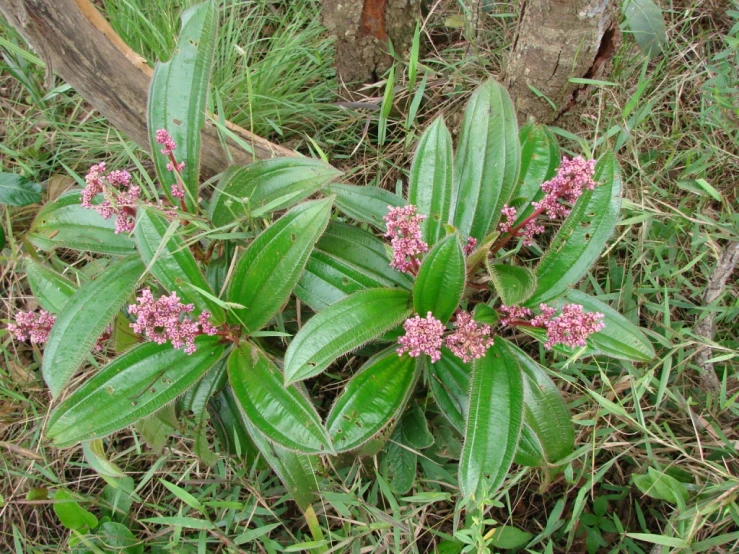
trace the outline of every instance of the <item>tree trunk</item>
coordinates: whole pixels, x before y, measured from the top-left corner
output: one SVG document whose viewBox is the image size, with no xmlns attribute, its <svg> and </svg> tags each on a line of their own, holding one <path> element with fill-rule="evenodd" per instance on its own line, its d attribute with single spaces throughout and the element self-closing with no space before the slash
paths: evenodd
<svg viewBox="0 0 739 554">
<path fill-rule="evenodd" d="M 323 20 L 326 27 L 336 38 L 336 64 L 339 77 L 345 83 L 364 83 L 377 81 L 380 75 L 390 68 L 392 60 L 388 53 L 388 39 L 392 42 L 395 52 L 404 59 L 407 55 L 413 38 L 416 20 L 419 10 L 420 0 L 323 0 Z"/>
<path fill-rule="evenodd" d="M 8 21 L 40 55 L 45 62 L 48 73 L 55 72 L 117 128 L 147 151 L 150 147 L 147 129 L 146 110 L 148 93 L 152 70 L 141 57 L 128 47 L 88 0 L 0 0 L 0 10 Z M 208 176 L 222 171 L 230 164 L 215 128 L 207 122 L 202 137 L 202 170 Z M 252 146 L 256 159 L 297 155 L 292 151 L 272 143 L 228 122 L 229 130 Z M 254 158 L 230 140 L 229 151 L 234 163 L 249 164 Z"/>
<path fill-rule="evenodd" d="M 616 15 L 617 3 L 613 0 L 523 0 L 517 33 L 506 69 L 505 82 L 521 120 L 531 117 L 542 123 L 550 123 L 576 104 L 584 85 L 569 82 L 570 78 L 599 78 L 608 68 L 614 52 L 618 31 Z M 533 92 L 532 87 L 540 93 Z"/>
</svg>

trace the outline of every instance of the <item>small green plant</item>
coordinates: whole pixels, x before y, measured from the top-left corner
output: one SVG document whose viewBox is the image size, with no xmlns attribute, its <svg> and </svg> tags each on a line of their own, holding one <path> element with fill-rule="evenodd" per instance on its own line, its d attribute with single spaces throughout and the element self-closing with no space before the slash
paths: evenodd
<svg viewBox="0 0 739 554">
<path fill-rule="evenodd" d="M 322 457 L 341 453 L 380 454 L 383 472 L 397 493 L 408 492 L 416 479 L 418 453 L 429 459 L 459 460 L 456 481 L 464 507 L 495 496 L 513 462 L 553 470 L 573 452 L 574 436 L 569 410 L 547 370 L 525 352 L 532 347 L 572 357 L 606 356 L 635 361 L 649 361 L 655 353 L 642 331 L 598 299 L 574 288 L 601 254 L 618 222 L 622 180 L 613 154 L 606 152 L 597 160 L 563 157 L 549 129 L 528 123 L 519 130 L 507 92 L 493 80 L 482 84 L 469 101 L 456 153 L 443 119 L 436 119 L 420 137 L 405 198 L 380 189 L 340 184 L 342 173 L 318 159 L 274 159 L 226 170 L 210 195 L 199 179 L 200 142 L 216 35 L 216 8 L 210 1 L 186 12 L 176 56 L 155 68 L 149 103 L 149 124 L 157 180 L 96 164 L 86 174 L 84 190 L 71 192 L 44 206 L 23 238 L 29 250 L 25 272 L 42 311 L 18 314 L 8 328 L 18 339 L 44 345 L 41 372 L 57 404 L 45 433 L 59 447 L 88 444 L 134 424 L 192 412 L 201 424 L 211 416 L 224 451 L 244 457 L 260 455 L 271 465 L 305 514 L 317 542 L 322 540 L 312 507 Z M 71 392 L 66 391 L 77 370 L 105 348 L 119 353 Z M 72 249 L 97 255 L 85 268 L 74 267 L 42 252 Z M 202 459 L 213 459 L 201 425 L 195 448 Z M 350 376 L 331 403 L 338 379 Z"/>
</svg>

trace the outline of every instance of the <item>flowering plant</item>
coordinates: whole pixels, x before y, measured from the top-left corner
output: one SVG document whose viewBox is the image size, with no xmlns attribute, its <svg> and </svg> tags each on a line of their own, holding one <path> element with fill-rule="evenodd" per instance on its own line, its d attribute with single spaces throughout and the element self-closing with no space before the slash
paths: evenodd
<svg viewBox="0 0 739 554">
<path fill-rule="evenodd" d="M 605 154 L 597 161 L 562 157 L 553 135 L 547 128 L 527 123 L 519 132 L 511 100 L 494 80 L 483 84 L 470 99 L 456 152 L 443 119 L 435 120 L 421 137 L 410 172 L 406 199 L 380 189 L 335 183 L 342 173 L 321 161 L 305 158 L 275 159 L 227 169 L 210 195 L 200 182 L 199 160 L 209 65 L 215 42 L 215 6 L 210 2 L 193 8 L 185 19 L 177 55 L 154 70 L 149 116 L 158 187 L 147 177 L 96 164 L 88 171 L 83 188 L 43 207 L 25 238 L 32 254 L 26 264 L 29 283 L 42 308 L 37 314 L 20 312 L 7 328 L 18 340 L 44 346 L 42 373 L 57 404 L 45 433 L 60 447 L 97 441 L 134 423 L 160 417 L 162 408 L 173 405 L 176 413 L 193 412 L 201 423 L 211 417 L 224 450 L 245 457 L 262 453 L 304 510 L 310 506 L 321 456 L 350 452 L 382 456 L 382 469 L 395 489 L 405 493 L 414 483 L 418 451 L 438 466 L 459 460 L 457 481 L 463 498 L 477 498 L 496 490 L 513 462 L 547 468 L 560 464 L 573 450 L 574 434 L 567 406 L 549 372 L 524 351 L 533 340 L 559 355 L 604 355 L 644 362 L 654 354 L 641 332 L 606 304 L 573 288 L 600 255 L 617 222 L 622 184 L 613 155 Z M 120 353 L 68 394 L 67 385 L 93 349 Z M 40 255 L 62 248 L 103 255 L 82 272 L 55 255 Z M 332 404 L 322 404 L 312 391 L 335 390 L 337 374 L 348 378 Z M 205 460 L 211 455 L 203 432 L 195 446 Z M 184 105 L 173 91 L 190 90 L 190 101 Z"/>
</svg>

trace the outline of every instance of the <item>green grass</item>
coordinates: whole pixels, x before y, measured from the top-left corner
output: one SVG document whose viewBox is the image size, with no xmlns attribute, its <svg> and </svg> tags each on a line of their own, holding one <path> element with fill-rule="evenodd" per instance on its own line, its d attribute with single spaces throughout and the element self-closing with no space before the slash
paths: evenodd
<svg viewBox="0 0 739 554">
<path fill-rule="evenodd" d="M 739 240 L 737 205 L 739 118 L 736 90 L 739 14 L 727 17 L 725 4 L 684 1 L 665 11 L 669 40 L 665 55 L 648 63 L 627 36 L 617 52 L 609 85 L 599 86 L 584 106 L 556 123 L 562 146 L 571 153 L 616 148 L 627 190 L 621 222 L 607 252 L 582 284 L 647 331 L 659 354 L 651 364 L 562 359 L 538 352 L 567 398 L 576 425 L 577 447 L 565 472 L 555 475 L 515 466 L 486 513 L 487 522 L 459 519 L 445 482 L 454 465 L 421 461 L 425 474 L 406 499 L 398 498 L 377 475 L 373 458 L 326 469 L 321 476 L 322 500 L 315 504 L 320 527 L 333 552 L 434 552 L 458 531 L 475 544 L 484 543 L 493 527 L 511 524 L 538 537 L 529 552 L 653 552 L 731 552 L 739 549 L 739 467 L 737 461 L 739 435 L 739 293 L 735 276 L 716 303 L 706 307 L 701 296 L 726 243 Z M 377 124 L 385 83 L 364 91 L 363 103 L 376 108 L 339 109 L 330 43 L 323 37 L 317 0 L 278 4 L 259 0 L 223 8 L 212 99 L 213 111 L 275 141 L 309 153 L 311 137 L 340 167 L 353 169 L 350 181 L 394 189 L 406 180 L 415 135 L 435 116 L 443 113 L 453 130 L 459 127 L 461 106 L 477 84 L 500 69 L 516 26 L 508 4 L 484 13 L 474 44 L 443 22 L 460 8 L 453 2 L 431 14 L 423 34 L 435 44 L 421 58 L 416 86 L 408 92 L 405 60 L 398 60 L 385 144 L 377 145 Z M 136 429 L 118 433 L 110 440 L 106 455 L 133 479 L 136 489 L 129 512 L 117 513 L 151 552 L 275 552 L 314 539 L 281 483 L 258 462 L 220 459 L 211 468 L 198 459 L 191 430 L 177 430 L 161 453 L 152 452 Z M 65 487 L 80 496 L 82 506 L 100 518 L 112 509 L 102 492 L 106 484 L 77 448 L 59 452 L 41 438 L 50 400 L 38 373 L 38 354 L 13 344 L 0 328 L 0 549 L 4 552 L 66 552 L 71 534 L 60 525 L 44 491 Z M 145 154 L 119 136 L 81 98 L 57 79 L 47 90 L 42 63 L 9 28 L 1 28 L 1 167 L 41 181 L 105 158 L 112 165 L 133 165 L 132 155 L 146 159 Z M 117 32 L 150 62 L 170 56 L 180 13 L 192 0 L 106 0 L 103 6 Z M 0 319 L 32 300 L 22 278 L 19 243 L 11 241 L 0 259 Z M 717 396 L 701 391 L 695 349 L 705 342 L 692 327 L 711 310 L 715 315 L 714 359 L 723 388 Z M 644 493 L 631 480 L 649 469 L 676 479 L 688 493 L 688 501 L 657 499 L 657 487 Z M 33 209 L 1 210 L 3 226 L 18 234 L 33 216 Z M 423 71 L 429 71 L 423 98 L 414 117 L 407 117 Z M 62 254 L 56 263 L 84 266 L 84 262 Z"/>
</svg>

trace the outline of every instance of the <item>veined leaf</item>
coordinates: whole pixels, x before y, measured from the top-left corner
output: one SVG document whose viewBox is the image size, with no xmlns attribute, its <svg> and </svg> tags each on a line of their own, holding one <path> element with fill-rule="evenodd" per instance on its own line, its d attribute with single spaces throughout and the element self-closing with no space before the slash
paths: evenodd
<svg viewBox="0 0 739 554">
<path fill-rule="evenodd" d="M 642 52 L 652 59 L 657 57 L 664 52 L 664 48 L 667 42 L 666 30 L 663 16 L 660 8 L 651 0 L 628 0 L 623 6 L 625 19 L 635 40 Z"/>
<path fill-rule="evenodd" d="M 228 291 L 228 300 L 246 307 L 232 312 L 243 325 L 246 332 L 254 332 L 266 325 L 288 299 L 302 273 L 313 246 L 326 227 L 331 211 L 332 197 L 304 203 L 292 209 L 259 235 L 249 246 L 237 264 Z"/>
<path fill-rule="evenodd" d="M 146 265 L 150 267 L 151 272 L 169 292 L 176 292 L 183 302 L 194 304 L 197 314 L 208 310 L 211 314 L 213 323 L 219 325 L 225 321 L 225 314 L 221 306 L 191 287 L 183 285 L 183 281 L 213 295 L 193 255 L 181 237 L 169 231 L 170 223 L 157 209 L 141 207 L 138 211 L 134 235 L 141 257 Z"/>
<path fill-rule="evenodd" d="M 610 306 L 585 293 L 572 289 L 567 292 L 564 298 L 567 302 L 578 304 L 583 306 L 587 312 L 599 312 L 604 314 L 603 322 L 606 327 L 601 331 L 588 336 L 588 341 L 594 348 L 607 355 L 615 358 L 635 361 L 648 362 L 656 356 L 652 345 L 643 332 Z"/>
<path fill-rule="evenodd" d="M 460 433 L 464 432 L 465 422 L 468 406 L 468 397 L 470 385 L 472 366 L 451 353 L 445 346 L 441 348 L 441 357 L 435 364 L 427 363 L 428 382 L 433 396 L 442 413 Z"/>
<path fill-rule="evenodd" d="M 429 311 L 445 325 L 456 309 L 464 291 L 466 275 L 465 259 L 457 233 L 453 233 L 440 241 L 427 253 L 419 269 L 414 286 L 413 293 L 414 306 L 417 313 L 424 318 Z"/>
<path fill-rule="evenodd" d="M 579 281 L 596 261 L 614 230 L 618 217 L 621 199 L 621 179 L 620 172 L 613 153 L 608 153 L 599 160 L 596 166 L 594 178 L 599 184 L 592 191 L 586 189 L 578 200 L 536 268 L 537 288 L 532 297 L 527 300 L 526 305 L 535 306 L 553 299 L 565 292 L 569 286 Z"/>
<path fill-rule="evenodd" d="M 237 456 L 245 463 L 251 465 L 255 462 L 259 453 L 247 431 L 241 409 L 230 387 L 226 387 L 209 400 L 208 407 L 209 413 L 218 438 L 225 451 L 232 455 Z"/>
<path fill-rule="evenodd" d="M 75 284 L 56 272 L 28 257 L 25 261 L 25 269 L 34 297 L 38 300 L 41 307 L 51 313 L 56 314 L 60 312 L 77 290 L 77 286 Z"/>
<path fill-rule="evenodd" d="M 394 194 L 375 186 L 358 186 L 343 184 L 332 184 L 324 187 L 326 194 L 336 194 L 335 204 L 340 211 L 349 217 L 358 221 L 370 224 L 385 232 L 386 226 L 384 219 L 388 211 L 388 206 L 401 207 L 406 205 L 405 200 Z"/>
<path fill-rule="evenodd" d="M 405 404 L 416 378 L 419 359 L 414 359 L 407 355 L 399 356 L 393 347 L 367 361 L 359 371 L 351 379 L 342 393 L 335 402 L 327 418 L 326 427 L 338 453 L 357 448 L 377 434 L 395 417 Z"/>
<path fill-rule="evenodd" d="M 14 206 L 18 207 L 40 202 L 42 188 L 39 184 L 30 182 L 23 176 L 11 173 L 0 172 L 0 204 Z"/>
<path fill-rule="evenodd" d="M 455 158 L 454 173 L 453 211 L 450 220 L 464 237 L 471 236 L 481 241 L 497 225 L 502 207 L 510 198 L 518 178 L 520 159 L 520 149 L 516 116 L 510 97 L 504 87 L 493 80 L 489 80 L 476 90 L 468 104 Z"/>
<path fill-rule="evenodd" d="M 444 226 L 449 219 L 453 182 L 453 161 L 451 136 L 442 117 L 438 117 L 424 132 L 418 145 L 411 169 L 408 197 L 408 202 L 417 207 L 417 213 L 428 216 L 421 224 L 424 241 L 432 246 L 445 235 Z"/>
<path fill-rule="evenodd" d="M 229 356 L 228 367 L 229 380 L 235 396 L 239 402 L 247 419 L 270 440 L 286 448 L 306 453 L 333 453 L 331 441 L 313 405 L 295 386 L 283 387 L 283 376 L 274 364 L 256 347 L 248 343 L 243 343 Z"/>
<path fill-rule="evenodd" d="M 521 146 L 521 166 L 517 189 L 513 196 L 532 200 L 541 192 L 540 185 L 553 177 L 560 164 L 561 154 L 556 138 L 550 129 L 546 126 L 531 122 L 527 122 L 520 130 L 519 139 Z"/>
<path fill-rule="evenodd" d="M 42 374 L 54 397 L 58 396 L 69 379 L 82 362 L 124 301 L 133 293 L 144 268 L 140 260 L 137 256 L 127 258 L 110 266 L 94 280 L 85 283 L 66 304 L 58 315 L 45 346 L 42 368 Z"/>
<path fill-rule="evenodd" d="M 197 351 L 190 355 L 167 344 L 145 343 L 116 358 L 84 384 L 53 411 L 46 435 L 59 447 L 70 446 L 80 441 L 99 438 L 124 428 L 138 420 L 159 410 L 191 386 L 220 359 L 226 347 L 219 343 L 219 337 L 201 336 L 196 338 Z"/>
<path fill-rule="evenodd" d="M 407 291 L 392 289 L 369 289 L 351 295 L 320 312 L 308 321 L 293 339 L 286 352 L 284 372 L 286 385 L 315 376 L 322 372 L 337 358 L 357 348 L 399 324 L 412 312 L 409 305 L 410 295 Z"/>
<path fill-rule="evenodd" d="M 487 351 L 486 355 L 473 363 L 472 382 L 470 389 L 469 408 L 465 430 L 465 441 L 459 467 L 459 484 L 462 496 L 480 498 L 483 490 L 492 495 L 503 482 L 514 456 L 520 435 L 523 413 L 524 387 L 520 364 L 501 338 L 496 338 L 495 344 Z"/>
<path fill-rule="evenodd" d="M 417 450 L 427 449 L 434 444 L 434 438 L 429 429 L 425 411 L 419 406 L 418 402 L 411 401 L 404 413 L 402 423 L 402 434 L 405 443 Z"/>
<path fill-rule="evenodd" d="M 320 160 L 308 158 L 276 158 L 255 162 L 245 167 L 233 167 L 226 171 L 214 192 L 209 209 L 209 216 L 215 226 L 219 227 L 251 217 L 258 212 L 260 217 L 272 212 L 292 206 L 319 190 L 322 186 L 339 176 L 341 172 Z"/>
<path fill-rule="evenodd" d="M 489 273 L 496 291 L 499 295 L 504 305 L 511 306 L 520 304 L 524 301 L 533 293 L 536 287 L 536 277 L 532 271 L 524 267 L 505 264 L 494 264 L 490 263 L 488 266 Z"/>
<path fill-rule="evenodd" d="M 382 462 L 381 469 L 385 478 L 396 493 L 400 495 L 407 494 L 412 487 L 416 477 L 417 463 L 418 456 L 414 452 L 409 449 L 411 445 L 406 445 L 403 431 L 406 420 L 406 415 L 404 414 L 393 433 L 386 447 Z"/>
<path fill-rule="evenodd" d="M 354 226 L 335 222 L 331 222 L 317 243 L 309 258 L 304 271 L 294 291 L 296 296 L 315 311 L 319 311 L 355 292 L 369 288 L 403 288 L 409 290 L 414 284 L 410 277 L 391 268 L 383 242 L 370 233 Z"/>
<path fill-rule="evenodd" d="M 186 10 L 182 15 L 182 26 L 175 53 L 170 61 L 156 64 L 152 78 L 148 101 L 148 123 L 151 148 L 159 181 L 171 201 L 171 186 L 176 183 L 175 173 L 165 168 L 169 160 L 158 151 L 163 147 L 156 143 L 156 130 L 167 129 L 177 145 L 175 155 L 178 162 L 185 161 L 185 165 L 181 173 L 186 189 L 186 202 L 189 211 L 193 211 L 198 194 L 200 165 L 201 131 L 204 127 L 207 96 L 216 40 L 218 15 L 215 3 L 210 0 Z"/>
<path fill-rule="evenodd" d="M 73 191 L 64 194 L 55 202 L 47 204 L 40 210 L 26 236 L 33 245 L 42 250 L 51 250 L 55 248 L 63 248 L 107 254 L 127 255 L 135 253 L 135 242 L 126 234 L 115 234 L 115 219 L 105 219 L 94 210 L 82 207 L 80 192 Z"/>
</svg>

